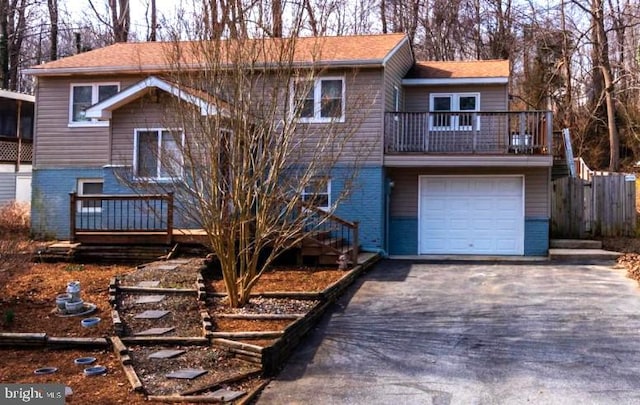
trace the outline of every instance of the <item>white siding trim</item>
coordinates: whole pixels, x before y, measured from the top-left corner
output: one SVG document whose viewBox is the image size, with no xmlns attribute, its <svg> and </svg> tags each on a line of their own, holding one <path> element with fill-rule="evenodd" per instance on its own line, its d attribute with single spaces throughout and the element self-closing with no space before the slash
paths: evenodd
<svg viewBox="0 0 640 405">
<path fill-rule="evenodd" d="M 509 79 L 506 77 L 498 77 L 484 78 L 478 77 L 474 78 L 410 78 L 402 80 L 402 84 L 406 86 L 436 85 L 464 85 L 468 84 L 472 85 L 483 84 L 508 84 Z"/>
</svg>

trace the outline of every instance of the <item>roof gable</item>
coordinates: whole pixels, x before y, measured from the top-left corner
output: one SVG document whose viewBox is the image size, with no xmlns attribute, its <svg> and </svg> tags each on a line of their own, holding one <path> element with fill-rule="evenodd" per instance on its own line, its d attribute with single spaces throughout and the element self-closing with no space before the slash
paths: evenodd
<svg viewBox="0 0 640 405">
<path fill-rule="evenodd" d="M 105 119 L 110 119 L 113 111 L 148 93 L 152 88 L 157 88 L 175 96 L 199 108 L 201 115 L 213 115 L 225 112 L 228 106 L 223 102 L 208 94 L 198 90 L 181 86 L 154 76 L 151 76 L 147 78 L 90 107 L 86 111 L 86 117 L 90 118 Z"/>
<path fill-rule="evenodd" d="M 206 41 L 120 43 L 32 67 L 26 72 L 35 75 L 87 74 L 110 73 L 155 73 L 169 70 L 173 64 L 171 58 L 179 53 L 181 66 L 188 69 L 195 69 L 206 66 L 206 47 L 212 44 L 219 44 L 221 59 L 236 60 L 237 55 L 244 53 L 257 65 L 265 66 L 282 64 L 280 52 L 288 46 L 294 47 L 290 61 L 295 65 L 319 65 L 358 66 L 375 65 L 382 66 L 385 61 L 407 38 L 404 34 L 376 35 L 318 37 L 304 37 L 293 39 L 257 39 L 242 41 L 225 40 L 218 42 Z"/>
</svg>

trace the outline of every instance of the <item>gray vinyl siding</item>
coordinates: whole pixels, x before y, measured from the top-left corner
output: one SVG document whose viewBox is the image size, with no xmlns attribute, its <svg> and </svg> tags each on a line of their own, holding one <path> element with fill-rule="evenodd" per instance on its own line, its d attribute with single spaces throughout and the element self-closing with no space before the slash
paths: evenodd
<svg viewBox="0 0 640 405">
<path fill-rule="evenodd" d="M 327 153 L 341 153 L 337 164 L 381 165 L 383 156 L 381 139 L 382 135 L 383 112 L 383 72 L 381 68 L 351 70 L 337 69 L 324 71 L 317 77 L 343 77 L 345 88 L 345 117 L 344 122 L 325 123 L 298 123 L 296 130 L 298 135 L 310 149 L 305 150 L 303 159 L 310 159 L 316 151 L 316 145 L 325 143 L 321 139 L 335 139 L 336 148 Z M 344 145 L 340 146 L 345 137 L 349 139 Z M 281 97 L 279 103 L 290 102 Z M 285 111 L 282 105 L 279 110 Z"/>
<path fill-rule="evenodd" d="M 549 168 L 540 169 L 478 168 L 424 169 L 413 168 L 407 169 L 392 169 L 387 172 L 389 178 L 394 184 L 391 195 L 390 213 L 392 217 L 418 217 L 418 179 L 420 175 L 525 175 L 525 217 L 546 218 L 550 217 L 549 197 Z"/>
<path fill-rule="evenodd" d="M 404 98 L 404 90 L 401 84 L 402 80 L 414 63 L 412 52 L 408 41 L 406 41 L 387 62 L 385 66 L 384 82 L 385 96 L 385 111 L 395 111 L 394 100 L 394 87 L 397 86 L 400 91 L 400 110 L 403 110 Z"/>
<path fill-rule="evenodd" d="M 120 82 L 121 90 L 140 80 L 140 77 L 124 77 L 116 79 L 111 77 L 71 78 L 42 77 L 38 79 L 38 100 L 36 106 L 36 134 L 34 142 L 35 153 L 34 162 L 35 169 L 52 168 L 100 166 L 109 163 L 109 136 L 110 130 L 108 126 L 98 127 L 69 127 L 69 100 L 71 83 Z"/>
<path fill-rule="evenodd" d="M 16 200 L 16 173 L 0 173 L 0 205 L 3 205 L 12 201 Z"/>
<path fill-rule="evenodd" d="M 405 111 L 410 112 L 424 112 L 429 111 L 429 104 L 430 94 L 435 93 L 480 93 L 480 111 L 508 111 L 508 97 L 506 85 L 482 85 L 472 86 L 466 85 L 464 86 L 409 86 L 404 88 L 405 92 Z"/>
<path fill-rule="evenodd" d="M 175 120 L 170 120 L 171 115 L 167 110 L 167 105 L 172 105 L 172 103 L 165 104 L 156 102 L 149 97 L 142 97 L 114 111 L 112 115 L 111 156 L 111 163 L 115 165 L 132 165 L 133 161 L 134 139 L 134 134 L 136 129 L 168 128 L 177 129 L 185 129 Z M 166 99 L 169 95 L 161 95 L 160 100 Z"/>
<path fill-rule="evenodd" d="M 341 76 L 345 78 L 346 98 L 346 114 L 344 123 L 299 123 L 298 128 L 300 136 L 304 136 L 311 148 L 315 145 L 317 137 L 335 136 L 337 145 L 341 136 L 351 136 L 350 140 L 341 151 L 341 158 L 339 163 L 365 165 L 376 164 L 381 166 L 382 160 L 381 136 L 382 130 L 382 96 L 381 91 L 382 69 L 365 69 L 354 72 L 340 71 L 325 71 L 321 76 Z M 175 115 L 176 121 L 170 121 L 171 114 L 165 107 L 173 104 L 167 101 L 164 94 L 160 103 L 154 103 L 147 97 L 132 102 L 114 111 L 112 116 L 111 158 L 109 163 L 119 165 L 128 165 L 132 164 L 134 129 L 139 128 L 180 128 L 185 129 L 187 140 L 189 136 L 188 129 L 179 124 L 173 123 L 179 121 L 179 117 Z M 282 98 L 279 103 L 288 102 Z M 268 90 L 263 94 L 271 94 Z M 282 106 L 279 111 L 285 111 Z"/>
</svg>

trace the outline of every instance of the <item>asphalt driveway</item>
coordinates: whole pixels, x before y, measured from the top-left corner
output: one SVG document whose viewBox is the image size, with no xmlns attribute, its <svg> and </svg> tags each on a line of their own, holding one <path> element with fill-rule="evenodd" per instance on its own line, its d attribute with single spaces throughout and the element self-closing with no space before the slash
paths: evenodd
<svg viewBox="0 0 640 405">
<path fill-rule="evenodd" d="M 342 298 L 297 349 L 282 372 L 263 392 L 258 404 L 633 404 L 640 404 L 640 291 L 636 282 L 625 277 L 625 271 L 604 265 L 530 264 L 423 264 L 399 261 L 385 261 L 378 264 L 352 287 L 349 295 Z"/>
</svg>

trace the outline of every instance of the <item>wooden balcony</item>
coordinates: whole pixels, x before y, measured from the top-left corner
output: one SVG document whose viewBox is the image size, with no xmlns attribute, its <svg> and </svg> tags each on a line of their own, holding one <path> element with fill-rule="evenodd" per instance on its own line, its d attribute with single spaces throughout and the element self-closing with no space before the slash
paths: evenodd
<svg viewBox="0 0 640 405">
<path fill-rule="evenodd" d="M 511 161 L 516 156 L 551 156 L 553 149 L 552 122 L 552 113 L 548 111 L 479 111 L 475 112 L 385 112 L 385 156 L 402 156 L 415 155 L 457 155 L 467 159 L 473 156 L 495 156 L 509 156 Z"/>
</svg>

